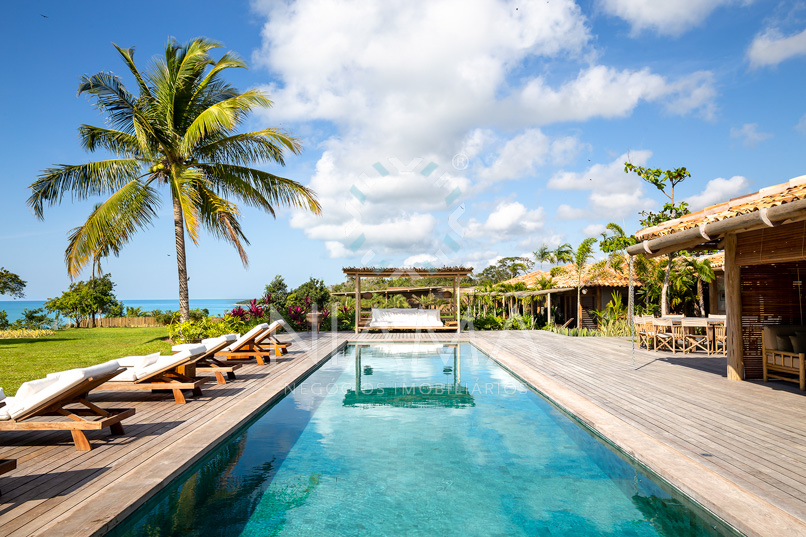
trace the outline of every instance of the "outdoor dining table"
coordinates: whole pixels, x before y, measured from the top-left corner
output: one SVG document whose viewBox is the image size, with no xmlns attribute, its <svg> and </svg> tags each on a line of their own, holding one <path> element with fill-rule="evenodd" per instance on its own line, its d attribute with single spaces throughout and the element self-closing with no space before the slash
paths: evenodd
<svg viewBox="0 0 806 537">
<path fill-rule="evenodd" d="M 683 331 L 684 337 L 693 330 L 699 328 L 705 328 L 709 349 L 716 353 L 716 344 L 714 327 L 720 325 L 725 326 L 725 319 L 715 319 L 703 317 L 685 317 L 686 320 L 685 326 L 683 326 Z M 671 324 L 679 326 L 683 324 L 682 320 L 684 317 L 674 316 L 661 317 L 661 320 L 671 322 Z"/>
</svg>

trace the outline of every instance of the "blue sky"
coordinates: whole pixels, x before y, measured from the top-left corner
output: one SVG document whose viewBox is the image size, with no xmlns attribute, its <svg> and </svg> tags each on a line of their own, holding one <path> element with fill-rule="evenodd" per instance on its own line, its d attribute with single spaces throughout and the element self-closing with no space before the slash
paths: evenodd
<svg viewBox="0 0 806 537">
<path fill-rule="evenodd" d="M 143 68 L 172 35 L 182 42 L 201 35 L 216 39 L 248 60 L 251 70 L 230 73 L 230 80 L 242 89 L 259 86 L 269 93 L 276 106 L 252 116 L 244 127 L 280 126 L 300 136 L 306 150 L 283 168 L 261 166 L 314 188 L 325 209 L 321 218 L 281 209 L 276 220 L 247 208 L 243 210 L 250 265 L 244 270 L 234 249 L 206 235 L 188 250 L 191 298 L 254 297 L 278 273 L 294 286 L 313 276 L 332 284 L 342 280 L 343 265 L 464 264 L 481 269 L 499 257 L 526 254 L 542 244 L 578 243 L 614 220 L 631 233 L 639 229 L 637 212 L 661 207 L 663 194 L 622 172 L 624 161 L 665 169 L 686 166 L 693 175 L 676 192 L 698 209 L 803 174 L 802 150 L 806 137 L 806 103 L 803 96 L 806 43 L 806 6 L 803 2 L 695 0 L 514 1 L 365 2 L 300 0 L 291 2 L 43 2 L 7 4 L 0 28 L 7 55 L 0 113 L 4 157 L 0 264 L 28 281 L 27 299 L 56 297 L 69 283 L 63 259 L 68 230 L 82 223 L 95 200 L 47 207 L 44 222 L 35 219 L 26 203 L 28 187 L 47 166 L 104 158 L 83 153 L 75 132 L 80 123 L 103 124 L 104 119 L 77 90 L 78 76 L 109 69 L 131 82 L 110 43 L 137 47 L 136 61 Z M 178 294 L 170 205 L 166 198 L 159 219 L 106 264 L 121 298 L 170 298 Z"/>
</svg>

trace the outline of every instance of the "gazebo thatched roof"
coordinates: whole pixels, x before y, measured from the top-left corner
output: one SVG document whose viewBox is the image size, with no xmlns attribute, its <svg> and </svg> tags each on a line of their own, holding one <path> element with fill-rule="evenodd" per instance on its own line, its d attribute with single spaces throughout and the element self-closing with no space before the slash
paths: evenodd
<svg viewBox="0 0 806 537">
<path fill-rule="evenodd" d="M 467 276 L 473 272 L 473 267 L 454 266 L 456 267 L 432 267 L 428 268 L 418 267 L 404 267 L 400 268 L 390 267 L 346 267 L 342 269 L 347 276 L 374 277 L 412 277 L 417 278 Z"/>
</svg>

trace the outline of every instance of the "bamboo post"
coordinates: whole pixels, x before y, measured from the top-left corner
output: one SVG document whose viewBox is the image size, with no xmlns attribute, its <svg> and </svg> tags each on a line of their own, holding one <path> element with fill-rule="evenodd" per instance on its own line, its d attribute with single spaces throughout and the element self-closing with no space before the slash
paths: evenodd
<svg viewBox="0 0 806 537">
<path fill-rule="evenodd" d="M 360 276 L 356 274 L 355 295 L 355 334 L 359 334 L 359 327 L 361 308 L 361 293 Z"/>
<path fill-rule="evenodd" d="M 732 380 L 744 380 L 742 328 L 741 319 L 742 310 L 741 301 L 741 279 L 740 268 L 736 263 L 737 237 L 735 233 L 728 233 L 725 238 L 724 261 L 726 306 L 727 368 L 727 379 Z"/>
<path fill-rule="evenodd" d="M 553 317 L 551 307 L 552 309 L 551 302 L 551 292 L 547 293 L 547 324 L 553 324 Z"/>
<path fill-rule="evenodd" d="M 461 304 L 459 290 L 458 277 L 454 275 L 454 293 L 456 308 L 456 315 L 457 327 L 456 332 L 460 334 L 461 328 L 461 321 L 460 310 Z"/>
</svg>

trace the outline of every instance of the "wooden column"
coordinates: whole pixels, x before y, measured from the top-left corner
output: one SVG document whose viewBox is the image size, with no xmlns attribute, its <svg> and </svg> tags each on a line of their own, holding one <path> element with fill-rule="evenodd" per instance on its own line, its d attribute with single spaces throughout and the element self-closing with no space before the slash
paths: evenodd
<svg viewBox="0 0 806 537">
<path fill-rule="evenodd" d="M 551 293 L 547 293 L 547 323 L 549 324 L 553 324 L 553 320 L 551 308 Z"/>
<path fill-rule="evenodd" d="M 459 289 L 460 291 L 458 277 L 454 276 L 454 288 L 453 286 L 456 307 L 457 334 L 461 332 L 461 314 L 460 310 L 461 304 Z"/>
<path fill-rule="evenodd" d="M 732 380 L 744 380 L 744 364 L 743 357 L 741 288 L 740 268 L 736 263 L 737 238 L 735 233 L 731 233 L 725 236 L 724 263 L 726 303 L 727 369 L 727 379 Z"/>
<path fill-rule="evenodd" d="M 356 274 L 355 295 L 355 333 L 358 334 L 359 332 L 359 325 L 361 310 L 361 293 L 360 276 Z"/>
</svg>

